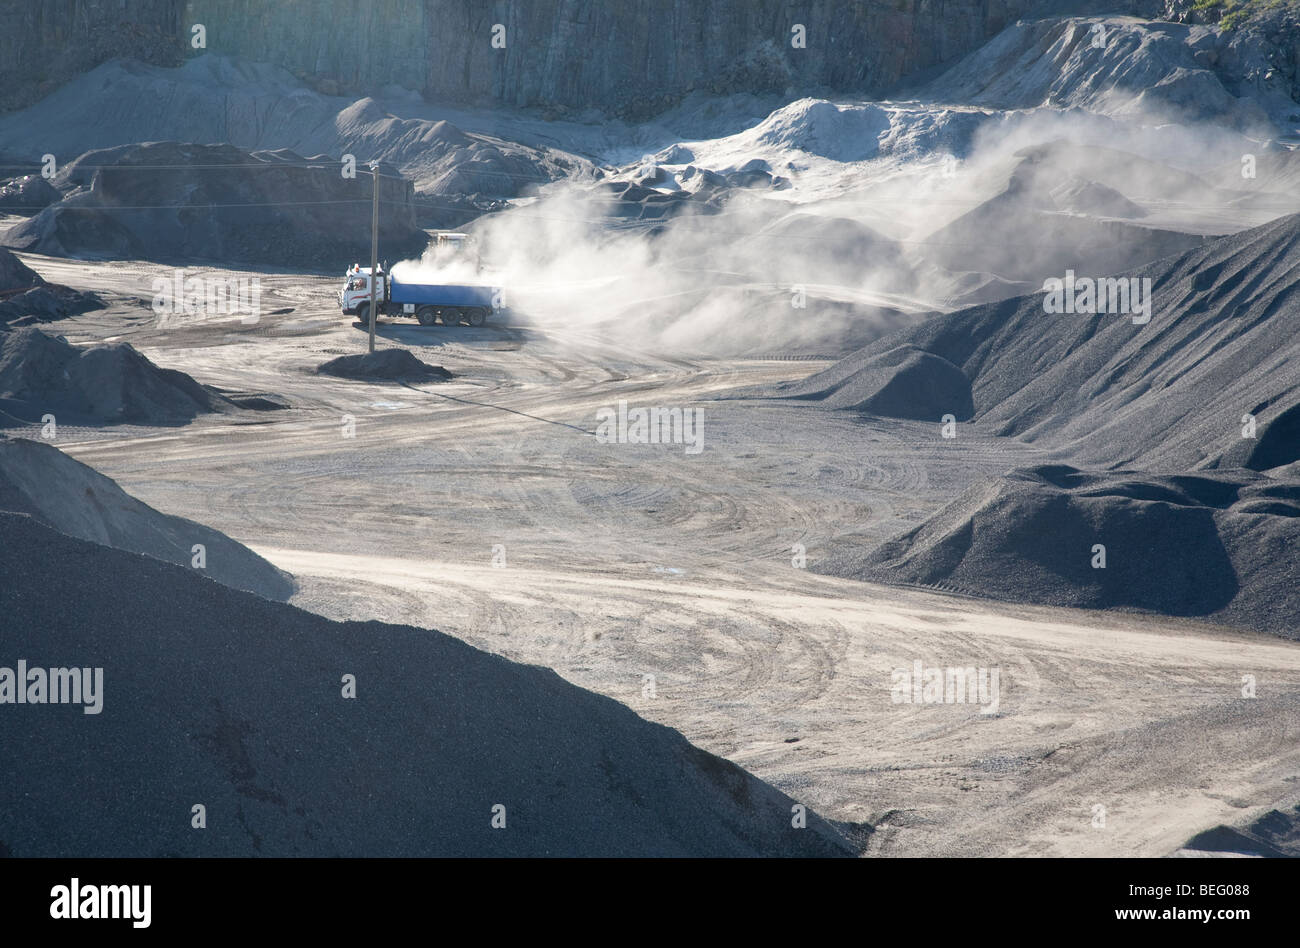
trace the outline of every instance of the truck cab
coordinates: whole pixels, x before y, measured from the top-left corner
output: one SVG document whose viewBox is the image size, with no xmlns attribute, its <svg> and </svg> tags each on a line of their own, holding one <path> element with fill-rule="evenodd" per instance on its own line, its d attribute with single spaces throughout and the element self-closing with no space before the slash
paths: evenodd
<svg viewBox="0 0 1300 948">
<path fill-rule="evenodd" d="M 368 309 L 370 301 L 370 289 L 371 269 L 355 264 L 345 272 L 345 284 L 337 295 L 342 312 L 347 315 L 359 315 L 363 306 Z M 381 265 L 376 272 L 375 298 L 378 309 L 383 313 L 387 286 L 387 282 L 385 270 Z"/>
</svg>

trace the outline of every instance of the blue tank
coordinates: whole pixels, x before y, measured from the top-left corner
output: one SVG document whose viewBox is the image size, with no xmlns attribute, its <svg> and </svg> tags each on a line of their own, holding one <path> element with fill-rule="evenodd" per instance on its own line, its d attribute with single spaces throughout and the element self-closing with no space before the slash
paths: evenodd
<svg viewBox="0 0 1300 948">
<path fill-rule="evenodd" d="M 427 305 L 450 307 L 485 307 L 492 310 L 498 289 L 490 286 L 459 284 L 438 284 L 404 283 L 395 276 L 390 274 L 389 302 L 391 307 L 410 305 L 420 306 Z"/>
</svg>

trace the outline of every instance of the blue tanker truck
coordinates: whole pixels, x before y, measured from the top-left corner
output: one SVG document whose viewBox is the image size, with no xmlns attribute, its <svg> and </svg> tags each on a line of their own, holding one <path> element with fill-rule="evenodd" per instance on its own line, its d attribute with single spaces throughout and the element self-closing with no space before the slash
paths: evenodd
<svg viewBox="0 0 1300 948">
<path fill-rule="evenodd" d="M 493 313 L 500 309 L 502 295 L 499 287 L 471 284 L 403 282 L 396 274 L 388 274 L 381 265 L 376 275 L 375 306 L 378 315 L 413 316 L 425 327 L 438 323 L 450 327 L 466 322 L 471 326 L 482 326 Z M 356 316 L 363 326 L 368 326 L 371 315 L 370 268 L 355 265 L 346 272 L 344 286 L 337 294 L 343 314 Z M 461 235 L 438 235 L 442 238 Z"/>
</svg>

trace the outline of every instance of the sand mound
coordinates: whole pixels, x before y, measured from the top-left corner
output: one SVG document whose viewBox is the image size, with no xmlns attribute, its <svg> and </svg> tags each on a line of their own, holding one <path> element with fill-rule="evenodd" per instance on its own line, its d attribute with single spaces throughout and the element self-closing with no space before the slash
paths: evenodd
<svg viewBox="0 0 1300 948">
<path fill-rule="evenodd" d="M 1157 476 L 1132 472 L 1085 473 L 1065 465 L 1016 470 L 993 482 L 977 485 L 914 529 L 860 559 L 843 558 L 826 567 L 829 572 L 889 582 L 949 586 L 978 595 L 1006 600 L 1085 608 L 1143 610 L 1167 615 L 1208 617 L 1290 638 L 1300 638 L 1300 592 L 1291 551 L 1300 543 L 1300 482 L 1280 482 L 1247 472 L 1210 476 Z M 1105 546 L 1105 568 L 1094 567 L 1098 544 Z"/>
<path fill-rule="evenodd" d="M 232 146 L 157 142 L 86 153 L 63 170 L 61 181 L 80 186 L 30 220 L 19 223 L 0 236 L 0 241 L 12 248 L 60 256 L 87 256 L 175 261 L 206 260 L 292 266 L 317 265 L 338 266 L 340 260 L 360 259 L 369 253 L 372 180 L 364 171 L 352 179 L 342 177 L 339 162 L 326 158 L 307 160 L 288 153 L 246 153 Z M 411 183 L 396 176 L 395 168 L 381 166 L 380 197 L 386 208 L 380 219 L 380 239 L 389 253 L 400 256 L 418 255 L 428 239 L 416 225 Z"/>
<path fill-rule="evenodd" d="M 182 372 L 157 367 L 127 343 L 108 343 L 84 349 L 74 347 L 61 338 L 30 328 L 22 328 L 0 335 L 0 418 L 38 424 L 46 413 L 54 414 L 58 423 L 126 423 L 146 425 L 173 425 L 186 423 L 201 414 L 235 407 Z"/>
<path fill-rule="evenodd" d="M 1062 210 L 1077 214 L 1095 215 L 1105 217 L 1139 218 L 1146 216 L 1146 211 L 1115 189 L 1091 180 L 1075 176 L 1071 177 L 1050 191 L 1050 195 L 1056 206 Z"/>
<path fill-rule="evenodd" d="M 14 856 L 663 856 L 852 855 L 852 850 L 829 824 L 810 812 L 806 829 L 791 828 L 793 800 L 739 768 L 696 748 L 671 729 L 647 722 L 617 702 L 570 685 L 553 672 L 492 656 L 435 631 L 371 623 L 340 623 L 203 580 L 188 569 L 66 537 L 26 517 L 0 514 L 0 625 L 10 662 L 103 668 L 103 710 L 91 717 L 75 706 L 22 705 L 6 708 L 6 779 L 0 782 L 0 839 Z M 191 829 L 191 807 L 206 806 L 206 830 Z M 341 697 L 344 675 L 355 676 L 356 698 Z M 505 828 L 491 828 L 496 806 L 504 807 Z"/>
<path fill-rule="evenodd" d="M 946 360 L 908 344 L 869 357 L 851 356 L 825 371 L 798 382 L 766 390 L 768 396 L 819 401 L 827 408 L 856 410 L 876 415 L 938 422 L 946 414 L 953 414 L 958 421 L 969 419 L 972 409 L 970 382 L 961 370 Z"/>
<path fill-rule="evenodd" d="M 195 543 L 204 546 L 204 567 L 196 571 L 219 582 L 277 600 L 286 600 L 295 589 L 290 577 L 241 544 L 212 529 L 186 519 L 165 515 L 123 492 L 116 483 L 50 445 L 26 439 L 11 439 L 0 435 L 0 510 L 26 514 L 69 536 L 142 554 L 192 569 Z"/>
<path fill-rule="evenodd" d="M 318 373 L 344 378 L 371 380 L 377 379 L 393 381 L 412 382 L 444 381 L 452 378 L 452 373 L 440 366 L 431 365 L 420 360 L 407 350 L 392 348 L 369 353 L 337 357 L 322 364 L 317 369 Z"/>
</svg>

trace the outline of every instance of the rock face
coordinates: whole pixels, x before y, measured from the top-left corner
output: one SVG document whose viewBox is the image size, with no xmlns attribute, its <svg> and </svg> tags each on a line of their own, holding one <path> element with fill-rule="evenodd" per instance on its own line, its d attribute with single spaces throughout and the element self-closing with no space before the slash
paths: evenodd
<svg viewBox="0 0 1300 948">
<path fill-rule="evenodd" d="M 902 79 L 957 60 L 1022 17 L 1124 13 L 1192 22 L 1217 21 L 1227 9 L 1200 11 L 1186 0 L 908 0 L 860 4 L 815 0 L 793 7 L 783 0 L 659 0 L 613 4 L 590 0 L 538 0 L 525 4 L 495 0 L 378 0 L 361 8 L 341 0 L 304 0 L 291 4 L 267 4 L 252 0 L 133 0 L 128 5 L 101 0 L 54 0 L 43 4 L 6 3 L 6 29 L 0 44 L 0 112 L 29 105 L 77 74 L 117 56 L 168 67 L 193 54 L 191 26 L 203 23 L 215 52 L 284 66 L 326 95 L 364 95 L 394 84 L 443 100 L 580 111 L 593 108 L 634 119 L 658 113 L 691 92 L 881 92 Z M 1235 96 L 1268 86 L 1297 97 L 1296 12 L 1259 4 L 1219 41 L 1206 46 L 1197 65 L 1212 68 Z M 805 48 L 793 47 L 795 25 L 805 27 Z M 504 49 L 492 45 L 496 25 L 504 26 Z"/>
<path fill-rule="evenodd" d="M 6 231 L 0 240 L 11 248 L 60 256 L 89 256 L 173 261 L 200 260 L 288 266 L 321 265 L 337 267 L 339 261 L 367 258 L 370 246 L 372 179 L 364 168 L 351 180 L 341 175 L 339 162 L 325 157 L 308 160 L 285 150 L 248 153 L 229 145 L 157 142 L 90 151 L 62 170 L 55 182 L 66 192 L 62 200 Z M 404 256 L 421 252 L 428 239 L 415 223 L 412 185 L 389 166 L 380 165 L 380 240 L 386 253 Z"/>
<path fill-rule="evenodd" d="M 1203 54 L 1202 61 L 1215 69 L 1226 86 L 1237 95 L 1264 89 L 1278 92 L 1295 102 L 1300 102 L 1300 7 L 1294 0 L 1250 0 L 1207 4 L 1198 0 L 1165 0 L 1163 16 L 1175 22 L 1196 24 L 1209 23 L 1224 27 L 1223 40 L 1217 47 Z M 1300 107 L 1296 107 L 1292 121 L 1300 121 Z"/>
<path fill-rule="evenodd" d="M 39 3 L 8 0 L 0 4 L 4 29 L 0 31 L 0 112 L 22 107 L 40 99 L 71 78 L 113 57 L 133 58 L 163 66 L 177 66 L 183 55 L 181 4 L 169 0 L 44 0 Z"/>
<path fill-rule="evenodd" d="M 1036 5 L 1037 0 L 971 0 L 943 3 L 908 0 L 887 4 L 853 4 L 816 0 L 792 11 L 783 0 L 657 0 L 634 4 L 612 4 L 589 0 L 542 0 L 525 4 L 468 0 L 397 0 L 369 5 L 359 20 L 354 6 L 326 0 L 283 6 L 244 0 L 189 0 L 186 17 L 226 37 L 224 53 L 270 61 L 347 86 L 401 84 L 437 98 L 506 105 L 598 109 L 634 117 L 659 112 L 693 89 L 715 92 L 780 92 L 791 86 L 877 90 L 909 73 L 960 56 Z M 791 47 L 795 24 L 806 27 L 806 49 Z M 505 49 L 493 48 L 493 26 L 504 26 Z"/>
<path fill-rule="evenodd" d="M 1268 123 L 1269 89 L 1263 82 L 1244 87 L 1239 71 L 1225 66 L 1231 49 L 1239 60 L 1257 56 L 1258 38 L 1222 33 L 1210 27 L 1115 17 L 1038 19 L 1017 23 L 918 92 L 920 96 L 951 97 L 968 104 L 999 109 L 1029 108 L 1043 104 L 1158 117 L 1168 120 L 1209 120 L 1245 128 Z M 1285 96 L 1284 84 L 1278 83 L 1273 91 L 1283 99 L 1283 111 L 1296 105 Z"/>
<path fill-rule="evenodd" d="M 784 0 L 666 0 L 613 4 L 589 0 L 539 0 L 525 4 L 471 0 L 385 0 L 360 7 L 335 0 L 307 0 L 289 5 L 242 0 L 188 0 L 180 13 L 145 10 L 137 17 L 155 29 L 171 29 L 175 44 L 167 54 L 189 53 L 189 24 L 202 23 L 223 54 L 282 64 L 327 94 L 361 94 L 394 83 L 436 98 L 479 103 L 581 110 L 594 108 L 631 117 L 657 113 L 690 92 L 783 91 L 788 87 L 876 91 L 909 74 L 959 57 L 1040 4 L 1040 0 L 902 0 L 887 4 L 846 4 L 832 0 L 815 0 L 793 11 Z M 34 17 L 28 35 L 52 50 L 62 35 L 56 24 Z M 64 2 L 83 19 L 110 21 L 109 4 Z M 118 53 L 158 63 L 163 57 L 136 43 Z M 796 23 L 806 28 L 806 49 L 795 49 L 791 43 Z M 504 26 L 505 49 L 492 47 L 495 24 Z M 56 76 L 66 80 L 73 72 L 61 69 Z"/>
</svg>

